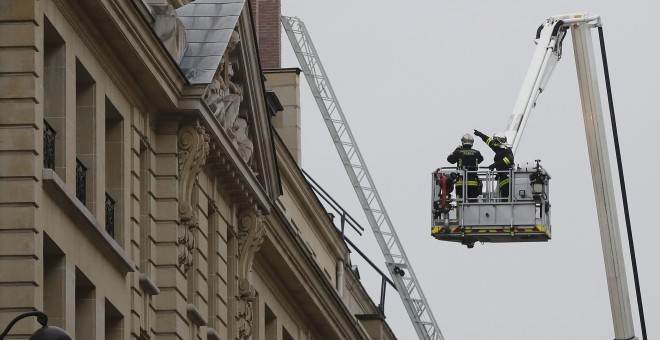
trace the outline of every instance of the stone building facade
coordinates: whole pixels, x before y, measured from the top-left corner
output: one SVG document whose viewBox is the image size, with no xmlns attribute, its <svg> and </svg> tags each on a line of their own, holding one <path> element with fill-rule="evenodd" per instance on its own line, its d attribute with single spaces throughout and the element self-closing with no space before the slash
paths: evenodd
<svg viewBox="0 0 660 340">
<path fill-rule="evenodd" d="M 300 170 L 300 138 L 299 69 L 262 69 L 252 8 L 261 9 L 260 16 L 273 13 L 271 1 L 222 0 L 4 0 L 0 4 L 0 328 L 21 312 L 41 310 L 49 315 L 49 324 L 64 328 L 74 339 L 394 339 L 392 332 L 350 268 L 349 250 Z M 25 338 L 37 328 L 36 320 L 23 320 L 12 329 L 13 338 Z"/>
</svg>

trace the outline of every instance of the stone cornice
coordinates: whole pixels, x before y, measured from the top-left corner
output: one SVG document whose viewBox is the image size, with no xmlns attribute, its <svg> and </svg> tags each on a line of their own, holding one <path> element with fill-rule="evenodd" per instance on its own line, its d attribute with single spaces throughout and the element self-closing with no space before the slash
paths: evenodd
<svg viewBox="0 0 660 340">
<path fill-rule="evenodd" d="M 187 81 L 181 72 L 177 64 L 165 49 L 160 40 L 155 34 L 139 6 L 133 0 L 117 1 L 113 0 L 73 1 L 55 0 L 58 9 L 64 14 L 88 47 L 101 63 L 107 73 L 126 97 L 145 105 L 144 98 L 148 98 L 160 110 L 169 111 L 175 108 L 183 86 Z M 114 24 L 96 24 L 110 22 Z M 114 53 L 119 50 L 123 53 Z"/>
<path fill-rule="evenodd" d="M 266 91 L 264 85 L 264 78 L 258 53 L 256 33 L 252 24 L 253 23 L 251 10 L 250 1 L 246 1 L 246 6 L 238 23 L 244 33 L 242 36 L 243 42 L 241 45 L 243 57 L 245 61 L 244 66 L 248 77 L 247 82 L 253 90 L 254 95 L 250 96 L 251 104 L 255 111 L 255 130 L 258 132 L 253 136 L 255 147 L 255 154 L 259 154 L 259 158 L 262 163 L 259 171 L 268 192 L 270 193 L 270 198 L 274 200 L 279 194 L 278 172 L 275 151 L 273 147 L 273 130 L 271 126 L 267 108 L 266 97 Z"/>
</svg>

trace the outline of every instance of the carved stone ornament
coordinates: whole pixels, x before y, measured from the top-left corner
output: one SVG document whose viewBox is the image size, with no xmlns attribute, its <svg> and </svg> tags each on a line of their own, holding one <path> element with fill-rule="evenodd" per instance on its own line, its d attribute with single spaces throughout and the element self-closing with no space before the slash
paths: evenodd
<svg viewBox="0 0 660 340">
<path fill-rule="evenodd" d="M 254 147 L 253 143 L 250 138 L 248 128 L 248 124 L 246 119 L 240 117 L 236 119 L 233 128 L 234 134 L 236 138 L 236 144 L 239 154 L 246 164 L 251 165 L 252 156 Z"/>
<path fill-rule="evenodd" d="M 258 211 L 248 211 L 239 215 L 239 222 L 237 235 L 239 250 L 238 277 L 237 314 L 236 317 L 239 327 L 239 339 L 251 339 L 253 315 L 252 306 L 255 296 L 255 292 L 251 282 L 251 278 L 252 264 L 256 253 L 260 248 L 263 242 L 265 233 L 265 227 L 263 223 L 263 218 Z"/>
<path fill-rule="evenodd" d="M 247 121 L 248 113 L 249 109 L 242 105 L 244 97 L 244 84 L 234 74 L 241 66 L 238 56 L 233 53 L 241 41 L 241 37 L 237 30 L 233 30 L 232 34 L 220 63 L 218 70 L 203 96 L 203 100 L 207 105 L 213 115 L 218 121 L 229 138 L 238 151 L 242 159 L 251 167 L 251 160 L 254 148 L 253 143 L 248 133 L 249 129 Z"/>
<path fill-rule="evenodd" d="M 213 114 L 225 129 L 231 129 L 233 121 L 238 114 L 240 105 L 243 99 L 243 86 L 240 84 L 235 84 L 233 79 L 234 73 L 234 66 L 238 66 L 237 60 L 231 60 L 230 56 L 240 42 L 240 36 L 238 31 L 234 30 L 231 36 L 222 58 L 217 72 L 208 87 L 203 97 L 204 102 L 206 103 Z"/>
<path fill-rule="evenodd" d="M 153 24 L 153 28 L 167 50 L 175 61 L 180 61 L 185 50 L 186 42 L 185 28 L 180 19 L 176 17 L 176 12 L 171 4 L 150 4 L 154 11 L 155 19 Z"/>
<path fill-rule="evenodd" d="M 200 126 L 183 126 L 178 133 L 178 148 L 179 180 L 178 194 L 179 202 L 179 218 L 180 222 L 178 232 L 178 264 L 185 274 L 192 264 L 193 257 L 192 254 L 195 248 L 194 237 L 194 231 L 198 224 L 197 218 L 193 208 L 193 190 L 197 177 L 203 166 L 209 153 L 209 135 L 205 133 L 204 127 Z"/>
<path fill-rule="evenodd" d="M 236 318 L 238 325 L 238 339 L 243 340 L 251 340 L 252 338 L 253 313 L 252 306 L 254 302 L 242 299 L 239 299 L 237 305 L 238 314 Z"/>
</svg>

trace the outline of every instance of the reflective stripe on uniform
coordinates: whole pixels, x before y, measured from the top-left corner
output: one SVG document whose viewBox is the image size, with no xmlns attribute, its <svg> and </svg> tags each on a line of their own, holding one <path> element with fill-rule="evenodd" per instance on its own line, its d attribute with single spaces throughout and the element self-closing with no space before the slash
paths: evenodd
<svg viewBox="0 0 660 340">
<path fill-rule="evenodd" d="M 500 188 L 504 186 L 505 185 L 509 184 L 510 180 L 511 179 L 507 178 L 499 182 L 499 186 Z"/>
<path fill-rule="evenodd" d="M 472 181 L 468 180 L 467 183 L 468 186 L 478 186 L 480 185 L 479 181 Z M 463 181 L 460 180 L 456 182 L 456 186 L 461 186 L 463 185 Z"/>
<path fill-rule="evenodd" d="M 508 157 L 504 157 L 503 160 L 506 165 L 510 165 L 510 159 L 509 161 Z"/>
</svg>

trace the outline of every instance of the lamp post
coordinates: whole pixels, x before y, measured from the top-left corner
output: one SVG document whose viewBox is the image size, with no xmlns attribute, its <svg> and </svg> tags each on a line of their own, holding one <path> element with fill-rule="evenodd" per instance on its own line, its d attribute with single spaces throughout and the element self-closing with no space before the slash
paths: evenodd
<svg viewBox="0 0 660 340">
<path fill-rule="evenodd" d="M 47 326 L 48 318 L 46 314 L 40 311 L 34 311 L 21 314 L 14 318 L 9 324 L 0 336 L 0 340 L 4 340 L 6 336 L 12 327 L 20 320 L 27 317 L 32 316 L 36 316 L 38 322 L 43 326 L 30 336 L 29 340 L 71 340 L 71 338 L 65 331 L 60 328 L 56 327 L 51 327 Z"/>
</svg>

